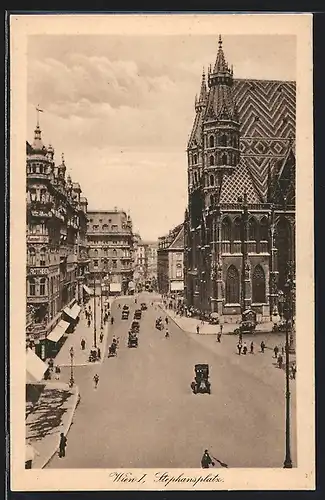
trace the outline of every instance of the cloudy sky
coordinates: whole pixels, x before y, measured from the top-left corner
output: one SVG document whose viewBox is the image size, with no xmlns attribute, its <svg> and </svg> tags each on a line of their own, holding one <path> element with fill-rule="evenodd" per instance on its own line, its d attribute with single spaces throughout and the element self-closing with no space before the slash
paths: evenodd
<svg viewBox="0 0 325 500">
<path fill-rule="evenodd" d="M 194 98 L 200 87 L 202 68 L 214 63 L 218 45 L 217 36 L 108 36 L 80 35 L 30 36 L 28 46 L 28 113 L 27 120 L 28 140 L 32 142 L 36 119 L 35 107 L 39 105 L 45 111 L 40 116 L 43 141 L 54 146 L 57 164 L 63 151 L 67 168 L 74 181 L 78 181 L 89 202 L 89 209 L 110 209 L 116 206 L 130 211 L 135 227 L 144 239 L 154 240 L 182 221 L 187 201 L 186 146 L 194 116 Z M 287 36 L 224 36 L 223 44 L 227 62 L 234 65 L 234 77 L 295 80 L 295 38 Z"/>
</svg>

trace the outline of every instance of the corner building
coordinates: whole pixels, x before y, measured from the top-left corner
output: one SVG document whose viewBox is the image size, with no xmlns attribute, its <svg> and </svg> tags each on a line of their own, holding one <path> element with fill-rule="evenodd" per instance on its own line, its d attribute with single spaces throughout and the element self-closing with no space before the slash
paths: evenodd
<svg viewBox="0 0 325 500">
<path fill-rule="evenodd" d="M 88 259 L 85 252 L 86 248 L 85 234 L 87 222 L 87 199 L 81 196 L 81 189 L 79 183 L 73 182 L 68 174 L 66 178 L 66 167 L 63 155 L 60 166 L 55 165 L 54 156 L 54 150 L 50 144 L 47 148 L 43 143 L 38 122 L 35 130 L 34 143 L 26 143 L 26 171 L 27 211 L 26 215 L 27 273 L 27 297 L 26 340 L 42 347 L 42 357 L 46 356 L 46 339 L 61 319 L 63 309 L 72 306 L 77 302 L 88 272 Z"/>
<path fill-rule="evenodd" d="M 134 259 L 133 250 L 134 237 L 132 227 L 132 219 L 123 211 L 115 210 L 106 211 L 88 211 L 87 239 L 88 255 L 90 259 L 90 272 L 88 284 L 96 289 L 96 294 L 101 294 L 105 295 L 122 293 L 127 294 L 129 287 L 133 282 L 133 263 Z"/>
<path fill-rule="evenodd" d="M 209 67 L 207 81 L 203 72 L 199 96 L 195 100 L 195 117 L 187 148 L 188 164 L 188 208 L 185 214 L 185 292 L 187 304 L 206 312 L 216 312 L 227 321 L 236 321 L 243 310 L 250 308 L 256 311 L 259 321 L 267 320 L 277 308 L 279 293 L 283 288 L 289 274 L 294 275 L 295 271 L 295 82 L 242 79 L 234 79 L 233 69 L 228 67 L 223 50 L 221 36 L 214 67 Z"/>
</svg>

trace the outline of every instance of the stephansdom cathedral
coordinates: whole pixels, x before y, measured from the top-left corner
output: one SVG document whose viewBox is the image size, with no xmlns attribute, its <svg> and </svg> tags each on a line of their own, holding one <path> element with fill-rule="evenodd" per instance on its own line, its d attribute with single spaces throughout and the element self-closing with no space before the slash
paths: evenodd
<svg viewBox="0 0 325 500">
<path fill-rule="evenodd" d="M 185 287 L 187 304 L 206 312 L 216 312 L 224 317 L 225 321 L 235 321 L 244 310 L 251 308 L 257 313 L 259 320 L 267 320 L 278 308 L 278 303 L 289 275 L 294 278 L 295 260 L 295 82 L 241 79 L 236 80 L 225 59 L 220 36 L 219 47 L 214 68 L 210 66 L 207 77 L 203 74 L 199 97 L 195 101 L 195 120 L 188 144 L 188 209 L 185 214 Z"/>
</svg>

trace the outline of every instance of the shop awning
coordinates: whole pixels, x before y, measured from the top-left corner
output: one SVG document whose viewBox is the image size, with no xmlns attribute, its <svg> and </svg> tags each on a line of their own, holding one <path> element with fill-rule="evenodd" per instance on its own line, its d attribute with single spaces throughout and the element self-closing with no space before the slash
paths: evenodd
<svg viewBox="0 0 325 500">
<path fill-rule="evenodd" d="M 83 285 L 83 288 L 88 295 L 93 295 L 93 289 L 89 288 L 87 285 Z"/>
<path fill-rule="evenodd" d="M 170 285 L 170 290 L 173 291 L 183 291 L 184 289 L 184 282 L 182 281 L 172 281 Z"/>
<path fill-rule="evenodd" d="M 69 325 L 69 322 L 62 320 L 61 320 L 52 331 L 47 338 L 47 340 L 49 340 L 53 342 L 58 342 L 63 335 L 67 329 Z"/>
<path fill-rule="evenodd" d="M 71 319 L 75 320 L 78 316 L 80 312 L 81 309 L 79 305 L 78 304 L 74 304 L 72 308 L 67 307 L 64 309 L 63 310 L 64 313 L 68 315 Z"/>
<path fill-rule="evenodd" d="M 120 292 L 121 290 L 121 284 L 119 283 L 111 283 L 110 286 L 110 291 L 113 292 Z"/>
<path fill-rule="evenodd" d="M 28 348 L 26 352 L 26 383 L 32 383 L 41 381 L 44 375 L 44 374 L 48 367 L 32 350 Z"/>
</svg>

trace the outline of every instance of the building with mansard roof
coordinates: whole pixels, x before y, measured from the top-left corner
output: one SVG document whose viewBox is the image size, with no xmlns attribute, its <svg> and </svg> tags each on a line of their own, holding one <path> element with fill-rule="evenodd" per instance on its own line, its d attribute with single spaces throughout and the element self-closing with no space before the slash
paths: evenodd
<svg viewBox="0 0 325 500">
<path fill-rule="evenodd" d="M 252 308 L 261 319 L 268 319 L 279 307 L 278 302 L 289 276 L 293 278 L 295 270 L 295 82 L 246 79 L 235 79 L 235 71 L 226 60 L 220 36 L 219 46 L 214 67 L 209 66 L 207 78 L 203 71 L 200 93 L 195 99 L 195 118 L 187 146 L 188 166 L 188 207 L 185 214 L 185 254 L 184 258 L 185 274 L 185 291 L 187 304 L 207 312 L 216 312 L 227 321 L 235 321 L 244 309 Z"/>
</svg>

